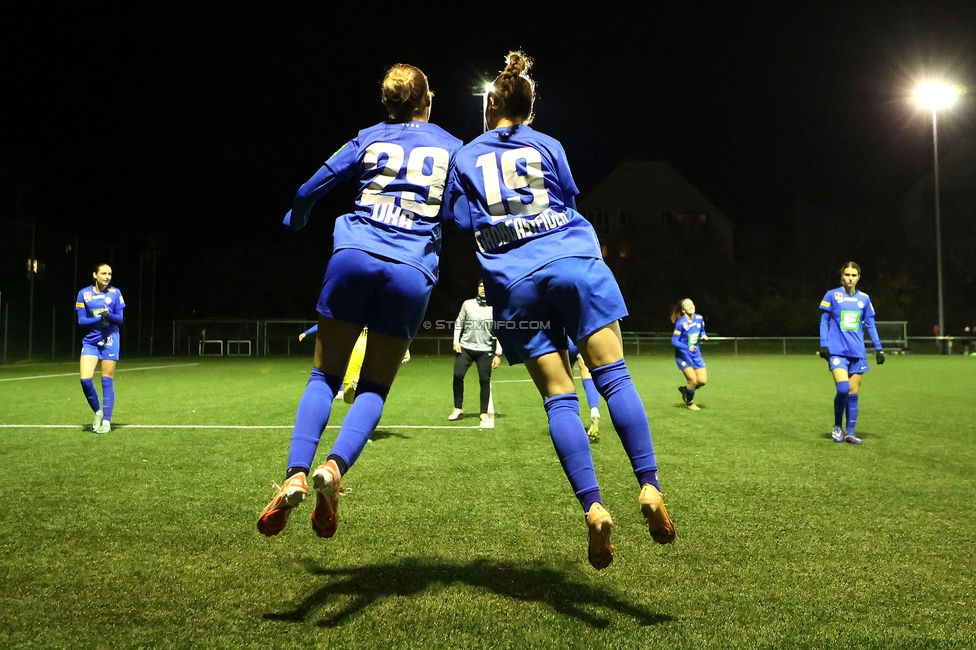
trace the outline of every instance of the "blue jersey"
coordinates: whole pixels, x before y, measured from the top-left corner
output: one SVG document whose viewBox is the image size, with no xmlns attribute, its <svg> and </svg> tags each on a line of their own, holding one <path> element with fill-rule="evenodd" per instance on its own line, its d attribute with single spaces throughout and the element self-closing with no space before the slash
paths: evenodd
<svg viewBox="0 0 976 650">
<path fill-rule="evenodd" d="M 91 345 L 97 345 L 113 335 L 117 335 L 119 331 L 118 325 L 122 323 L 125 304 L 121 292 L 114 287 L 110 286 L 103 292 L 99 292 L 95 286 L 90 286 L 79 290 L 77 295 L 76 304 L 78 323 L 88 330 L 83 339 L 83 343 Z"/>
<path fill-rule="evenodd" d="M 842 356 L 861 359 L 866 357 L 863 332 L 865 326 L 876 350 L 882 350 L 882 345 L 875 326 L 875 311 L 868 294 L 857 290 L 854 295 L 848 295 L 844 288 L 840 287 L 827 292 L 820 304 L 820 308 L 823 312 L 820 330 L 820 346 L 828 348 L 831 355 Z"/>
<path fill-rule="evenodd" d="M 679 350 L 686 351 L 692 346 L 699 346 L 699 341 L 705 334 L 704 318 L 696 312 L 690 320 L 684 313 L 676 322 L 672 338 L 672 345 Z"/>
<path fill-rule="evenodd" d="M 484 271 L 486 294 L 490 302 L 502 291 L 534 271 L 557 259 L 575 257 L 602 259 L 599 243 L 593 227 L 575 209 L 575 197 L 579 192 L 572 177 L 563 148 L 558 141 L 525 125 L 501 127 L 485 133 L 464 146 L 458 154 L 448 198 L 451 213 L 461 229 L 474 232 L 478 258 Z"/>
<path fill-rule="evenodd" d="M 335 225 L 333 250 L 354 248 L 414 266 L 436 283 L 438 272 L 438 258 L 441 246 L 441 210 L 445 189 L 456 153 L 463 143 L 439 127 L 425 122 L 412 121 L 407 123 L 384 122 L 365 129 L 329 158 L 316 174 L 300 188 L 292 210 L 285 216 L 285 222 L 294 231 L 304 226 L 314 203 L 340 182 L 356 180 L 360 187 L 354 211 L 338 218 Z"/>
</svg>

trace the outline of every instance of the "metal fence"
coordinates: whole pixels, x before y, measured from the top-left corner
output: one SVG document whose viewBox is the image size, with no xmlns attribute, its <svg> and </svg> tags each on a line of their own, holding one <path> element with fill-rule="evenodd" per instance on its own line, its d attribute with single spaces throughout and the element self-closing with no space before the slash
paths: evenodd
<svg viewBox="0 0 976 650">
<path fill-rule="evenodd" d="M 297 336 L 315 323 L 309 320 L 270 320 L 212 319 L 173 321 L 172 327 L 155 331 L 168 331 L 166 335 L 132 340 L 128 335 L 133 326 L 124 324 L 121 329 L 122 356 L 312 356 L 313 342 L 310 338 L 300 343 Z M 813 354 L 819 350 L 819 337 L 744 337 L 710 335 L 708 340 L 700 343 L 705 355 L 796 354 Z M 976 354 L 976 336 L 948 337 L 910 337 L 906 340 L 883 340 L 884 348 L 893 354 Z M 625 332 L 622 337 L 626 356 L 669 356 L 673 354 L 670 333 L 646 332 Z M 452 355 L 453 339 L 449 336 L 419 336 L 411 345 L 412 354 L 422 356 Z M 77 352 L 68 353 L 63 345 L 54 346 L 50 337 L 35 337 L 31 359 L 35 360 L 74 358 Z M 26 349 L 21 345 L 13 345 L 3 318 L 0 323 L 0 362 L 9 363 L 27 359 Z M 61 340 L 65 335 L 64 330 L 51 325 L 51 329 Z M 80 333 L 75 332 L 78 343 L 76 350 L 80 350 Z"/>
</svg>

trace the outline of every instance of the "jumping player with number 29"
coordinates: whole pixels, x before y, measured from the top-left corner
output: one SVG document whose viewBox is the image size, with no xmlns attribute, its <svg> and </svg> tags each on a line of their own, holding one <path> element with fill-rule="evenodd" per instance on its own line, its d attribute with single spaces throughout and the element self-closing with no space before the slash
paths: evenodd
<svg viewBox="0 0 976 650">
<path fill-rule="evenodd" d="M 284 221 L 293 231 L 304 227 L 314 202 L 343 181 L 357 182 L 359 191 L 354 210 L 337 218 L 334 230 L 334 252 L 328 264 L 317 306 L 319 321 L 311 375 L 297 410 L 285 480 L 258 518 L 258 531 L 269 537 L 284 530 L 291 510 L 305 498 L 308 489 L 307 478 L 336 393 L 340 390 L 350 355 L 365 325 L 369 327 L 369 337 L 354 402 L 347 412 L 328 457 L 311 475 L 317 499 L 311 525 L 318 536 L 328 538 L 336 532 L 340 479 L 358 458 L 382 414 L 384 403 L 409 345 L 419 329 L 433 287 L 437 280 L 444 192 L 461 141 L 429 122 L 432 95 L 425 74 L 415 67 L 398 63 L 388 70 L 381 86 L 381 98 L 390 119 L 365 129 L 333 155 L 300 189 Z"/>
<path fill-rule="evenodd" d="M 834 402 L 834 426 L 831 434 L 834 441 L 861 444 L 862 440 L 855 435 L 855 427 L 859 412 L 859 390 L 863 374 L 869 371 L 862 329 L 866 327 L 875 349 L 876 362 L 880 365 L 886 360 L 875 324 L 875 310 L 868 295 L 856 289 L 861 273 L 859 265 L 854 262 L 847 262 L 840 270 L 841 286 L 826 293 L 819 306 L 822 311 L 820 327 L 820 356 L 827 360 L 835 383 L 836 391 Z M 845 412 L 847 420 L 845 433 L 841 426 Z"/>
<path fill-rule="evenodd" d="M 524 363 L 541 396 L 548 418 L 551 438 L 564 471 L 584 511 L 589 533 L 588 561 L 598 571 L 612 563 L 614 549 L 611 540 L 612 519 L 604 507 L 567 355 L 567 336 L 576 342 L 597 388 L 607 402 L 613 424 L 622 441 L 640 486 L 639 505 L 653 539 L 667 544 L 674 540 L 674 529 L 666 511 L 657 477 L 657 465 L 647 416 L 624 361 L 618 320 L 628 314 L 615 278 L 603 261 L 595 231 L 575 208 L 576 187 L 560 142 L 531 128 L 535 84 L 527 74 L 531 63 L 521 52 L 512 52 L 488 94 L 485 119 L 489 130 L 469 143 L 459 153 L 449 192 L 448 205 L 461 230 L 473 231 L 488 301 L 493 307 L 496 320 L 516 324 L 496 330 L 509 363 Z M 521 328 L 520 323 L 548 323 L 545 329 Z"/>
</svg>

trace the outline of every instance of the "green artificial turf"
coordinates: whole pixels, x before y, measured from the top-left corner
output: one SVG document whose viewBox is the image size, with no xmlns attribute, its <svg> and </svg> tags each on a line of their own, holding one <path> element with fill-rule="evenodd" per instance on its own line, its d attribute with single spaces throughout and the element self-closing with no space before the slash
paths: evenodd
<svg viewBox="0 0 976 650">
<path fill-rule="evenodd" d="M 126 359 L 119 364 L 114 432 L 95 436 L 73 363 L 0 366 L 0 646 L 15 648 L 909 648 L 972 647 L 976 641 L 976 516 L 976 358 L 895 356 L 866 375 L 861 391 L 860 446 L 831 442 L 833 385 L 823 361 L 814 356 L 708 356 L 709 385 L 698 393 L 699 413 L 680 407 L 680 374 L 667 357 L 639 357 L 628 361 L 651 421 L 665 495 L 679 537 L 670 547 L 653 543 L 637 510 L 638 487 L 606 411 L 593 455 L 605 503 L 614 518 L 615 561 L 601 573 L 587 565 L 585 523 L 549 441 L 545 413 L 523 367 L 501 367 L 494 374 L 495 429 L 478 429 L 476 372 L 468 375 L 465 418 L 451 424 L 451 359 L 416 357 L 402 368 L 377 432 L 343 482 L 339 531 L 332 540 L 317 539 L 309 524 L 312 499 L 295 510 L 287 529 L 274 539 L 258 535 L 254 521 L 284 473 L 294 411 L 307 379 L 308 359 Z M 319 453 L 322 460 L 348 406 L 337 401 Z"/>
</svg>

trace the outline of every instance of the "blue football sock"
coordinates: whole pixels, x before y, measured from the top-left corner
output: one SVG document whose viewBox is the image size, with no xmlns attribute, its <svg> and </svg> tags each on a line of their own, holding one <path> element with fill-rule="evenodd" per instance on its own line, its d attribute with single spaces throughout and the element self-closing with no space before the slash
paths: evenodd
<svg viewBox="0 0 976 650">
<path fill-rule="evenodd" d="M 86 379 L 81 379 L 80 382 L 85 396 L 93 412 L 96 412 L 100 409 L 98 396 L 92 378 L 88 378 Z"/>
<path fill-rule="evenodd" d="M 113 378 L 102 376 L 101 381 L 102 386 L 103 420 L 111 420 L 115 399 L 114 382 Z"/>
<path fill-rule="evenodd" d="M 385 402 L 390 388 L 367 380 L 361 380 L 358 385 L 355 400 L 344 419 L 329 456 L 337 456 L 344 461 L 347 469 L 355 463 L 380 420 Z"/>
<path fill-rule="evenodd" d="M 598 484 L 593 464 L 589 441 L 579 415 L 579 400 L 575 393 L 552 396 L 544 401 L 549 423 L 550 435 L 558 457 L 571 486 L 586 514 L 594 502 L 601 502 Z"/>
<path fill-rule="evenodd" d="M 693 403 L 695 394 L 697 389 L 686 389 L 685 391 L 686 401 L 689 406 Z"/>
<path fill-rule="evenodd" d="M 591 409 L 599 407 L 599 402 L 600 396 L 592 377 L 590 378 L 585 378 L 581 380 L 584 388 L 589 408 Z"/>
<path fill-rule="evenodd" d="M 849 396 L 849 390 L 850 386 L 849 381 L 836 382 L 836 393 L 834 401 L 834 426 L 838 427 L 842 426 L 842 420 L 847 407 Z"/>
<path fill-rule="evenodd" d="M 324 372 L 318 369 L 313 369 L 305 390 L 298 406 L 289 454 L 288 468 L 306 468 L 306 473 L 311 466 L 319 442 L 330 417 L 333 399 L 342 384 L 342 378 Z"/>
<path fill-rule="evenodd" d="M 847 435 L 854 435 L 855 428 L 859 410 L 859 394 L 849 394 L 847 401 L 847 420 L 846 431 Z"/>
<path fill-rule="evenodd" d="M 597 388 L 607 403 L 613 425 L 631 462 L 636 477 L 640 485 L 650 483 L 658 487 L 656 473 L 658 468 L 654 451 L 649 422 L 640 397 L 634 385 L 624 360 L 619 361 L 591 370 Z"/>
</svg>

